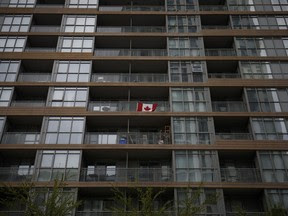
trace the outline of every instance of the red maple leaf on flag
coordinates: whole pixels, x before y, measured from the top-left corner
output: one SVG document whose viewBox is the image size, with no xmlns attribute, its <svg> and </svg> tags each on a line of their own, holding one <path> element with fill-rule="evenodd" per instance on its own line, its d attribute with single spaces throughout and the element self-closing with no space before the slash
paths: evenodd
<svg viewBox="0 0 288 216">
<path fill-rule="evenodd" d="M 143 109 L 146 111 L 148 111 L 152 109 L 148 106 L 147 106 Z"/>
</svg>

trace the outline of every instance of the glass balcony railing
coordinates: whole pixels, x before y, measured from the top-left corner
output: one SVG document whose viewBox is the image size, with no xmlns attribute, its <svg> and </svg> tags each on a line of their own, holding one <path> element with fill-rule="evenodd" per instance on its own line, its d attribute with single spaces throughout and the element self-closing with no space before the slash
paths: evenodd
<svg viewBox="0 0 288 216">
<path fill-rule="evenodd" d="M 241 75 L 237 73 L 208 73 L 208 77 L 211 78 L 219 78 L 224 79 L 222 78 L 227 79 L 241 78 Z"/>
<path fill-rule="evenodd" d="M 20 82 L 47 82 L 51 81 L 51 73 L 20 73 L 18 76 L 18 77 L 17 81 Z"/>
<path fill-rule="evenodd" d="M 268 213 L 262 212 L 245 212 L 245 216 L 266 216 L 267 214 Z M 227 212 L 226 210 L 226 216 L 234 216 L 239 215 L 239 212 Z"/>
<path fill-rule="evenodd" d="M 222 182 L 247 182 L 251 183 L 256 182 L 261 182 L 261 177 L 260 170 L 255 168 L 236 168 L 230 167 L 232 168 L 222 168 L 220 169 L 221 173 L 221 178 Z"/>
<path fill-rule="evenodd" d="M 200 27 L 204 30 L 209 29 L 207 30 L 215 29 L 219 30 L 220 29 L 230 29 L 232 28 L 228 25 L 203 25 Z"/>
<path fill-rule="evenodd" d="M 161 26 L 98 26 L 96 31 L 99 32 L 114 32 L 112 33 L 119 32 L 166 32 L 166 28 Z"/>
<path fill-rule="evenodd" d="M 16 107 L 44 107 L 46 103 L 46 101 L 42 100 L 24 100 L 26 101 L 22 100 L 24 101 L 12 101 L 11 106 Z"/>
<path fill-rule="evenodd" d="M 149 5 L 141 6 L 127 6 L 116 5 L 112 6 L 99 6 L 99 11 L 165 11 L 165 7 L 163 6 L 147 6 Z"/>
<path fill-rule="evenodd" d="M 137 111 L 137 101 L 129 101 L 131 102 L 125 101 L 91 101 L 88 108 L 90 111 L 107 112 L 113 112 L 132 111 Z M 144 102 L 147 103 L 152 104 L 157 104 L 157 106 L 155 112 L 166 112 L 170 111 L 169 104 L 169 102 L 167 101 L 155 101 L 151 102 Z"/>
<path fill-rule="evenodd" d="M 213 112 L 246 112 L 247 110 L 245 103 L 240 101 L 216 101 L 212 102 L 212 108 Z"/>
<path fill-rule="evenodd" d="M 216 140 L 252 140 L 253 138 L 252 134 L 248 133 L 216 133 Z"/>
<path fill-rule="evenodd" d="M 63 8 L 66 6 L 63 4 L 36 4 L 35 7 L 38 8 Z"/>
<path fill-rule="evenodd" d="M 40 139 L 40 133 L 32 132 L 7 132 L 3 134 L 3 137 L 1 143 L 4 144 L 38 144 Z"/>
<path fill-rule="evenodd" d="M 165 133 L 165 132 L 160 131 L 158 132 L 106 132 L 87 132 L 85 135 L 85 143 L 88 144 L 171 144 L 170 135 L 169 133 Z"/>
<path fill-rule="evenodd" d="M 235 56 L 237 55 L 235 50 L 233 49 L 205 49 L 205 55 L 208 56 Z"/>
<path fill-rule="evenodd" d="M 228 10 L 227 6 L 223 5 L 200 5 L 199 7 L 200 11 L 224 11 Z"/>
<path fill-rule="evenodd" d="M 171 168 L 165 168 L 167 167 L 163 168 L 105 168 L 94 168 L 90 169 L 90 168 L 81 170 L 80 179 L 80 181 L 93 182 L 109 181 L 124 182 L 135 182 L 133 181 L 140 182 L 163 182 L 172 181 L 172 177 L 173 177 Z"/>
<path fill-rule="evenodd" d="M 94 54 L 96 56 L 167 56 L 167 50 L 165 49 L 95 49 Z"/>
<path fill-rule="evenodd" d="M 0 181 L 12 182 L 23 181 L 28 181 L 32 179 L 33 172 L 33 168 L 29 168 L 13 167 L 0 167 Z"/>
<path fill-rule="evenodd" d="M 52 47 L 26 47 L 25 50 L 25 52 L 56 52 L 56 48 Z"/>
<path fill-rule="evenodd" d="M 166 74 L 148 73 L 150 74 L 134 74 L 114 73 L 100 74 L 96 73 L 92 75 L 92 82 L 168 82 L 169 80 L 168 75 Z"/>
<path fill-rule="evenodd" d="M 60 32 L 60 26 L 52 26 L 42 25 L 44 26 L 38 25 L 34 25 L 36 26 L 31 26 L 30 31 L 31 32 Z"/>
</svg>

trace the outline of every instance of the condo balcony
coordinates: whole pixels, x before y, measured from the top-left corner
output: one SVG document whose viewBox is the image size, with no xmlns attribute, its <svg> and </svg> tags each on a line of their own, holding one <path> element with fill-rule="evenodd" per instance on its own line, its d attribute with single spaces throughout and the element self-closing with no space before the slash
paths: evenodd
<svg viewBox="0 0 288 216">
<path fill-rule="evenodd" d="M 228 10 L 227 6 L 223 5 L 199 5 L 200 12 L 201 11 L 226 11 Z"/>
<path fill-rule="evenodd" d="M 165 49 L 95 49 L 94 54 L 96 56 L 167 56 L 167 50 Z"/>
<path fill-rule="evenodd" d="M 17 81 L 20 82 L 47 82 L 51 81 L 51 73 L 34 72 L 32 73 L 26 72 L 24 73 L 19 73 Z"/>
<path fill-rule="evenodd" d="M 231 167 L 229 168 L 221 168 L 220 170 L 221 174 L 221 178 L 222 182 L 246 182 L 248 183 L 261 182 L 261 177 L 260 170 L 255 168 L 239 168 Z"/>
<path fill-rule="evenodd" d="M 168 82 L 169 78 L 167 74 L 153 73 L 142 74 L 138 73 L 133 74 L 119 73 L 121 74 L 115 73 L 98 73 L 92 75 L 92 82 Z"/>
<path fill-rule="evenodd" d="M 37 8 L 47 8 L 45 7 L 52 8 L 63 8 L 65 5 L 65 0 L 37 0 L 36 7 Z"/>
<path fill-rule="evenodd" d="M 211 30 L 218 29 L 216 30 L 227 29 L 231 29 L 229 15 L 202 15 L 200 16 L 201 20 L 201 28 L 204 30 Z"/>
<path fill-rule="evenodd" d="M 40 131 L 39 133 L 33 132 L 5 132 L 3 135 L 1 142 L 1 144 L 38 144 L 40 139 Z"/>
<path fill-rule="evenodd" d="M 239 133 L 217 133 L 215 134 L 216 140 L 252 140 L 253 138 L 252 134 L 248 133 L 243 133 L 237 132 Z"/>
<path fill-rule="evenodd" d="M 30 32 L 60 32 L 60 26 L 44 25 L 32 25 L 30 29 Z"/>
<path fill-rule="evenodd" d="M 208 56 L 237 56 L 237 54 L 235 50 L 233 49 L 226 49 L 218 48 L 220 49 L 216 48 L 218 49 L 205 49 L 205 55 Z"/>
<path fill-rule="evenodd" d="M 99 10 L 102 11 L 165 11 L 165 1 L 157 0 L 152 1 L 150 0 L 143 1 L 143 0 L 124 1 L 104 0 L 99 0 Z"/>
<path fill-rule="evenodd" d="M 34 170 L 34 168 L 30 166 L 22 166 L 17 167 L 0 167 L 0 181 L 3 182 L 17 182 L 30 181 L 32 178 Z"/>
<path fill-rule="evenodd" d="M 240 101 L 212 101 L 212 108 L 213 112 L 247 112 L 247 109 L 245 103 Z"/>
<path fill-rule="evenodd" d="M 62 15 L 56 14 L 50 15 L 52 14 L 34 14 L 33 17 L 31 24 L 30 32 L 60 32 L 61 21 L 62 19 Z"/>
<path fill-rule="evenodd" d="M 208 76 L 209 78 L 224 79 L 234 79 L 241 78 L 238 63 L 237 61 L 224 61 L 226 62 L 220 61 L 207 61 L 207 68 Z"/>
<path fill-rule="evenodd" d="M 58 39 L 58 36 L 37 36 L 33 35 L 35 36 L 28 36 L 27 43 L 26 42 L 25 52 L 56 52 L 57 43 Z"/>
<path fill-rule="evenodd" d="M 85 137 L 85 143 L 88 144 L 171 144 L 170 135 L 170 133 L 166 133 L 161 131 L 157 132 L 86 132 Z"/>
<path fill-rule="evenodd" d="M 165 182 L 172 181 L 173 176 L 172 173 L 172 169 L 170 168 L 114 168 L 103 168 L 105 169 L 97 168 L 90 168 L 86 169 L 82 168 L 81 171 L 80 177 L 80 181 L 93 182 L 109 181 L 124 182 Z"/>
<path fill-rule="evenodd" d="M 166 32 L 166 28 L 161 26 L 99 26 L 96 31 L 99 32 L 111 32 L 115 33 L 124 32 L 131 32 L 152 33 L 157 33 Z"/>
<path fill-rule="evenodd" d="M 165 7 L 163 6 L 153 6 L 155 5 L 150 6 L 146 5 L 148 6 L 126 6 L 118 5 L 114 5 L 112 6 L 99 6 L 99 11 L 165 11 Z"/>
</svg>

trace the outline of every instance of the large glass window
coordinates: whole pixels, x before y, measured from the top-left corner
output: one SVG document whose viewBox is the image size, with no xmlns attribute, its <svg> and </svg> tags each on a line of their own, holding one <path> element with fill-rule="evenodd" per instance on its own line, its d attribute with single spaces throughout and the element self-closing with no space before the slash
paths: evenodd
<svg viewBox="0 0 288 216">
<path fill-rule="evenodd" d="M 96 22 L 96 16 L 90 16 L 72 15 L 68 15 L 64 17 L 63 30 L 65 32 L 95 32 Z"/>
<path fill-rule="evenodd" d="M 265 182 L 288 182 L 288 152 L 284 151 L 260 151 L 259 154 L 260 161 L 262 170 L 263 180 Z"/>
<path fill-rule="evenodd" d="M 58 87 L 60 88 L 56 87 L 51 89 L 51 95 L 50 99 L 49 104 L 54 107 L 86 107 L 87 102 L 88 88 L 70 88 L 68 87 L 64 88 Z"/>
<path fill-rule="evenodd" d="M 195 10 L 198 3 L 198 1 L 196 0 L 167 0 L 167 7 L 168 11 L 180 11 Z"/>
<path fill-rule="evenodd" d="M 200 21 L 199 16 L 168 16 L 168 32 L 185 33 L 190 32 L 190 33 L 199 31 Z"/>
<path fill-rule="evenodd" d="M 266 191 L 268 203 L 268 204 L 272 205 L 269 207 L 272 207 L 274 205 L 282 207 L 286 209 L 288 209 L 288 190 L 280 189 L 267 189 Z"/>
<path fill-rule="evenodd" d="M 24 49 L 26 38 L 27 37 L 14 37 L 11 36 L 7 37 L 0 37 L 0 52 L 22 52 Z"/>
<path fill-rule="evenodd" d="M 172 94 L 171 98 L 172 100 L 172 111 L 177 112 L 207 112 L 209 109 L 209 90 L 208 88 L 204 88 L 198 87 L 200 88 L 172 88 L 171 92 Z"/>
<path fill-rule="evenodd" d="M 28 8 L 30 8 L 34 7 L 34 6 L 36 2 L 36 0 L 6 0 L 2 2 L 0 2 L 0 5 L 2 5 L 10 7 Z"/>
<path fill-rule="evenodd" d="M 288 62 L 281 61 L 281 62 L 276 61 L 270 62 L 263 61 L 259 62 L 241 61 L 240 64 L 241 71 L 244 78 L 251 79 L 249 78 L 256 79 L 288 79 Z"/>
<path fill-rule="evenodd" d="M 202 82 L 206 80 L 207 80 L 207 76 L 204 65 L 204 62 L 184 61 L 169 61 L 169 68 L 170 72 L 171 82 Z"/>
<path fill-rule="evenodd" d="M 38 173 L 37 180 L 40 181 L 51 181 L 51 180 L 64 178 L 66 180 L 74 181 L 78 180 L 78 170 L 80 159 L 80 151 L 65 151 L 61 150 L 53 151 L 55 150 L 49 151 L 45 150 L 47 151 L 44 151 L 40 152 L 39 156 Z"/>
<path fill-rule="evenodd" d="M 92 52 L 93 50 L 94 45 L 93 43 L 94 39 L 91 37 L 61 37 L 60 40 L 60 44 L 59 48 L 60 52 Z"/>
<path fill-rule="evenodd" d="M 285 118 L 253 118 L 251 119 L 252 123 L 252 129 L 254 133 L 255 139 L 260 140 L 288 140 L 288 120 Z"/>
<path fill-rule="evenodd" d="M 68 0 L 68 7 L 71 8 L 98 8 L 98 0 Z"/>
<path fill-rule="evenodd" d="M 82 144 L 83 136 L 84 136 L 85 118 L 83 117 L 47 117 L 45 122 L 44 141 L 45 144 Z"/>
<path fill-rule="evenodd" d="M 13 82 L 15 81 L 17 76 L 20 63 L 20 61 L 1 61 L 0 59 L 0 82 Z"/>
<path fill-rule="evenodd" d="M 57 61 L 55 65 L 55 71 L 54 80 L 57 82 L 88 82 L 90 79 L 91 65 L 91 61 Z"/>
<path fill-rule="evenodd" d="M 7 16 L 2 17 L 3 22 L 2 20 L 1 32 L 28 32 L 29 30 L 31 18 L 31 15 L 15 15 L 11 16 L 7 15 Z M 1 16 L 0 19 L 1 21 Z"/>
<path fill-rule="evenodd" d="M 176 181 L 181 182 L 208 182 L 219 181 L 217 169 L 218 169 L 218 162 L 215 151 L 175 151 L 176 175 Z"/>
<path fill-rule="evenodd" d="M 286 0 L 231 0 L 227 1 L 228 5 L 230 6 L 228 6 L 230 10 L 245 11 L 288 11 L 288 1 Z"/>
<path fill-rule="evenodd" d="M 212 140 L 213 130 L 212 119 L 207 117 L 174 117 L 173 120 L 174 142 L 174 144 L 211 144 Z"/>
<path fill-rule="evenodd" d="M 236 46 L 238 50 L 238 54 L 242 56 L 287 56 L 288 50 L 288 38 L 280 38 L 282 37 L 276 38 L 236 38 Z"/>
<path fill-rule="evenodd" d="M 174 37 L 170 37 L 168 40 L 169 55 L 172 56 L 199 56 L 201 55 L 201 51 L 203 47 L 201 39 L 196 37 L 188 37 L 190 38 L 182 37 L 178 37 L 172 38 Z"/>
<path fill-rule="evenodd" d="M 288 112 L 288 89 L 286 88 L 281 89 L 271 88 L 247 88 L 246 90 L 248 99 L 249 107 L 250 111 L 255 112 Z"/>
<path fill-rule="evenodd" d="M 0 107 L 6 107 L 10 105 L 10 103 L 13 91 L 13 88 L 9 87 L 0 87 Z"/>
</svg>

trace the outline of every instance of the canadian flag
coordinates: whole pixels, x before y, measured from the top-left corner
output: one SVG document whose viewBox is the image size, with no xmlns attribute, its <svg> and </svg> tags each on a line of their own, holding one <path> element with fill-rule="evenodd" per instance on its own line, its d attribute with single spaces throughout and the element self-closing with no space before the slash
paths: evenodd
<svg viewBox="0 0 288 216">
<path fill-rule="evenodd" d="M 140 102 L 138 102 L 137 105 L 137 111 L 140 112 L 154 112 L 156 109 L 158 104 L 155 103 L 151 104 L 144 103 Z"/>
</svg>

